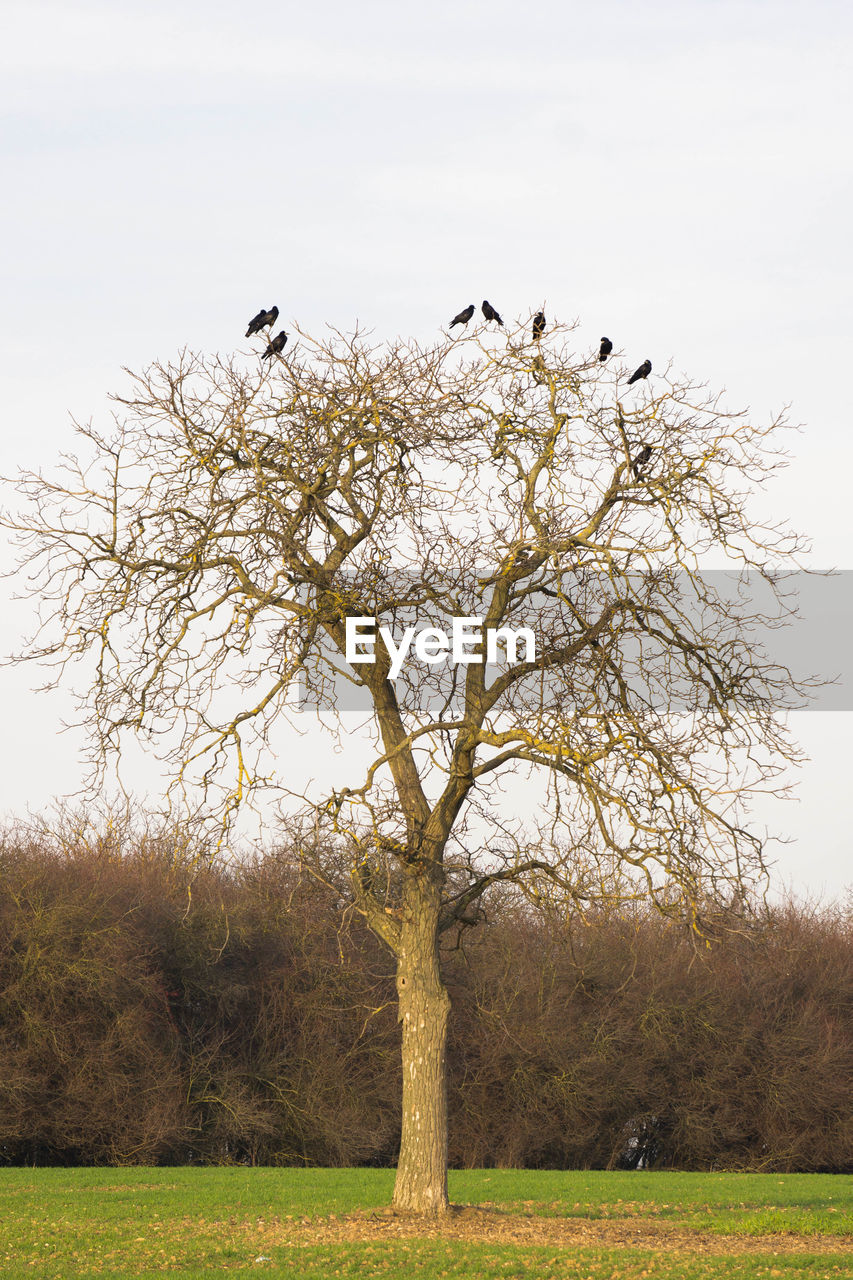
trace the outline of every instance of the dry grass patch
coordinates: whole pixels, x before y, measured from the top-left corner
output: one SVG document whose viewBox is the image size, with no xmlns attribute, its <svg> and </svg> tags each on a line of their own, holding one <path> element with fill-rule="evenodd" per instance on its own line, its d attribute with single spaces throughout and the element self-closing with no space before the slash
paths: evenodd
<svg viewBox="0 0 853 1280">
<path fill-rule="evenodd" d="M 787 1232 L 764 1235 L 722 1236 L 669 1223 L 634 1217 L 599 1219 L 543 1217 L 532 1214 L 514 1214 L 480 1206 L 453 1205 L 448 1215 L 429 1221 L 387 1208 L 359 1211 L 310 1220 L 244 1224 L 256 1240 L 260 1229 L 270 1244 L 310 1245 L 421 1238 L 476 1241 L 498 1245 L 540 1245 L 560 1247 L 619 1247 L 723 1256 L 745 1253 L 782 1254 L 819 1252 L 853 1256 L 851 1237 L 821 1235 L 818 1247 L 814 1237 Z"/>
</svg>

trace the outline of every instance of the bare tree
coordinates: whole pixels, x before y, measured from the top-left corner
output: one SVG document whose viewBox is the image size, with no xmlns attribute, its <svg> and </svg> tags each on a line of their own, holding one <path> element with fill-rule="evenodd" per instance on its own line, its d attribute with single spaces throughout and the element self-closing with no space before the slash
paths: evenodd
<svg viewBox="0 0 853 1280">
<path fill-rule="evenodd" d="M 709 554 L 759 578 L 775 601 L 782 598 L 776 570 L 797 554 L 797 538 L 749 518 L 749 491 L 784 461 L 775 444 L 778 421 L 764 427 L 723 411 L 719 399 L 665 374 L 629 388 L 626 367 L 572 352 L 572 331 L 555 323 L 534 352 L 522 325 L 514 333 L 372 347 L 362 336 L 300 337 L 270 365 L 190 354 L 134 377 L 111 433 L 79 427 L 93 459 L 66 458 L 60 478 L 25 474 L 26 515 L 6 518 L 23 540 L 32 591 L 43 601 L 44 628 L 20 657 L 58 663 L 57 681 L 71 659 L 84 658 L 95 781 L 129 732 L 161 744 L 179 788 L 195 779 L 226 824 L 257 788 L 286 782 L 270 775 L 270 735 L 277 720 L 311 706 L 333 733 L 351 689 L 369 700 L 374 749 L 367 769 L 351 786 L 308 797 L 305 864 L 334 839 L 352 860 L 345 907 L 359 911 L 396 957 L 403 1063 L 402 1140 L 393 1201 L 398 1208 L 436 1214 L 447 1206 L 445 1056 L 449 1001 L 440 969 L 439 938 L 477 924 L 490 885 L 513 881 L 534 902 L 555 897 L 578 906 L 616 894 L 651 897 L 663 911 L 693 912 L 711 896 L 726 900 L 763 871 L 761 843 L 743 816 L 750 788 L 778 785 L 781 766 L 796 756 L 780 714 L 791 678 L 762 655 L 757 629 L 765 609 L 720 591 L 700 569 Z M 476 616 L 485 629 L 530 627 L 536 644 L 485 663 L 482 639 L 453 663 L 435 635 L 395 676 L 388 648 L 377 638 L 372 664 L 347 662 L 347 620 L 358 617 L 392 628 Z M 506 785 L 530 787 L 542 783 L 539 824 L 516 819 Z"/>
</svg>

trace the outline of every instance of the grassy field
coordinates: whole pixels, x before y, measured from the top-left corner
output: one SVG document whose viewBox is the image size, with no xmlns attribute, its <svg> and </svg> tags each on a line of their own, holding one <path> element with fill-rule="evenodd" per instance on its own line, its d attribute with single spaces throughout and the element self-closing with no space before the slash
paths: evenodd
<svg viewBox="0 0 853 1280">
<path fill-rule="evenodd" d="M 441 1280 L 445 1277 L 528 1277 L 558 1280 L 652 1280 L 779 1277 L 788 1280 L 853 1277 L 853 1178 L 818 1175 L 461 1171 L 450 1174 L 454 1212 L 438 1226 L 426 1226 L 388 1212 L 393 1170 L 345 1170 L 131 1168 L 123 1169 L 0 1169 L 0 1276 L 14 1280 L 20 1277 L 204 1277 L 243 1271 L 318 1280 L 345 1276 Z"/>
</svg>

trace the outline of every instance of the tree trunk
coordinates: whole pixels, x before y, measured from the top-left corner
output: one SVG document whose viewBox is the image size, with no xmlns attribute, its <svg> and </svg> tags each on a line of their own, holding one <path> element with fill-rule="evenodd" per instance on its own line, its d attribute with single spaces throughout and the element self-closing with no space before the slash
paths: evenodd
<svg viewBox="0 0 853 1280">
<path fill-rule="evenodd" d="M 394 1208 L 434 1216 L 445 1212 L 448 1206 L 447 1181 L 447 1128 L 446 1043 L 450 1001 L 440 974 L 437 930 L 441 890 L 441 870 L 439 866 L 407 877 L 397 967 L 397 985 L 402 1036 L 402 1061 L 403 1073 L 401 1146 L 393 1197 Z"/>
</svg>

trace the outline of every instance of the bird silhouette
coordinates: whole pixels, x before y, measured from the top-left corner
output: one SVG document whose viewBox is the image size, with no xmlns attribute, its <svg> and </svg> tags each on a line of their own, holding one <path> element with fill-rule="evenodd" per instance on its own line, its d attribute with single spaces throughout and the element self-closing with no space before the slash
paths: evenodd
<svg viewBox="0 0 853 1280">
<path fill-rule="evenodd" d="M 483 315 L 487 321 L 495 321 L 499 326 L 503 327 L 503 322 L 501 317 L 492 305 L 487 300 L 483 300 L 482 307 Z"/>
<path fill-rule="evenodd" d="M 272 358 L 273 355 L 280 355 L 287 341 L 288 337 L 287 333 L 282 330 L 275 338 L 271 340 L 262 358 Z"/>
<path fill-rule="evenodd" d="M 449 328 L 451 329 L 456 325 L 467 325 L 473 316 L 475 309 L 475 304 L 470 304 L 456 315 L 450 323 Z"/>
<path fill-rule="evenodd" d="M 653 451 L 653 446 L 644 442 L 642 449 L 633 460 L 632 465 L 635 480 L 639 480 L 641 470 L 646 466 L 650 459 Z"/>
<path fill-rule="evenodd" d="M 646 359 L 634 372 L 628 380 L 629 385 L 637 381 L 648 377 L 652 368 L 651 360 Z"/>
<path fill-rule="evenodd" d="M 541 339 L 543 333 L 546 327 L 546 319 L 543 311 L 538 311 L 533 318 L 532 327 L 533 340 L 537 342 Z"/>
<path fill-rule="evenodd" d="M 263 328 L 274 324 L 279 314 L 279 308 L 275 305 L 268 311 L 261 310 L 257 314 L 250 322 L 245 336 L 249 337 L 259 332 Z"/>
<path fill-rule="evenodd" d="M 604 363 L 613 350 L 613 343 L 608 337 L 602 337 L 601 340 L 599 352 L 599 361 Z"/>
</svg>

